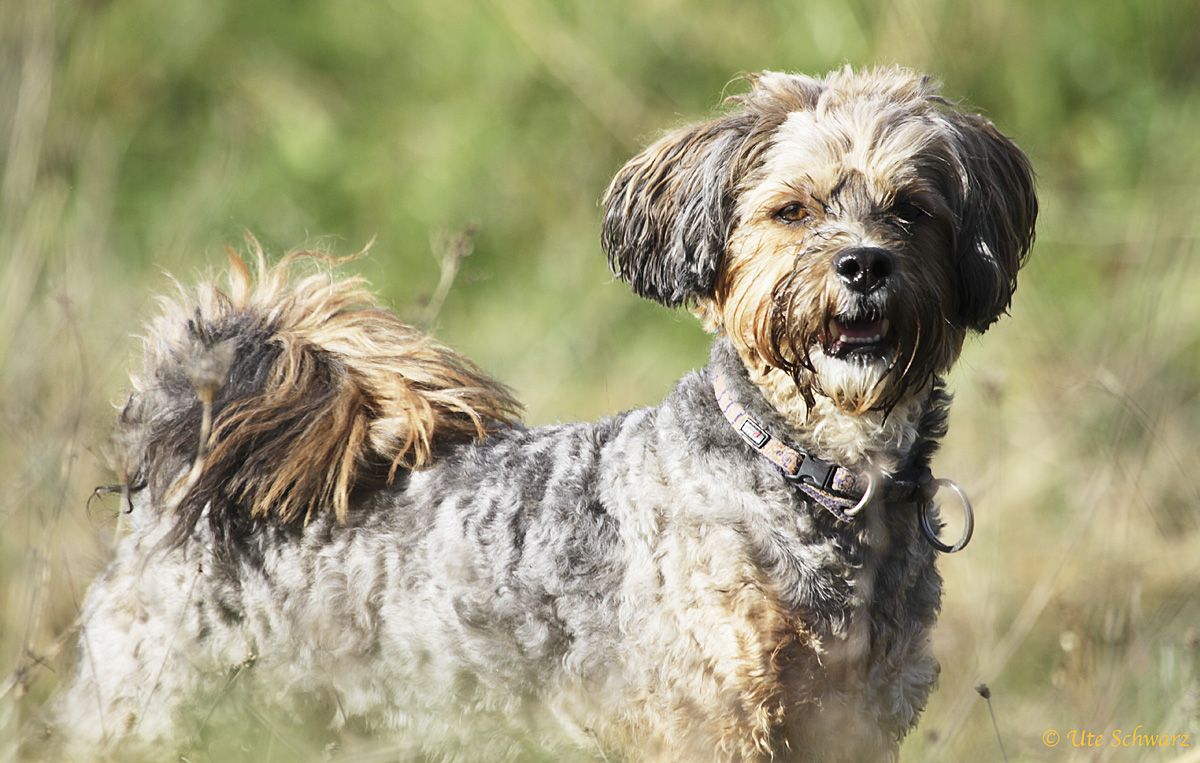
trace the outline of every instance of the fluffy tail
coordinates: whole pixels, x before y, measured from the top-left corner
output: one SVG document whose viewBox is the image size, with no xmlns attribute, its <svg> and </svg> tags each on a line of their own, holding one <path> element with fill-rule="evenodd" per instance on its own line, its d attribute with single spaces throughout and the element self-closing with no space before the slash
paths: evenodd
<svg viewBox="0 0 1200 763">
<path fill-rule="evenodd" d="M 295 252 L 269 267 L 257 242 L 250 240 L 257 278 L 239 255 L 229 250 L 228 291 L 210 282 L 162 301 L 163 312 L 151 323 L 144 341 L 144 365 L 132 378 L 134 390 L 117 421 L 115 465 L 127 489 L 149 489 L 154 507 L 176 512 L 169 543 L 184 543 L 206 511 L 217 540 L 227 540 L 251 519 L 273 517 L 281 523 L 304 522 L 327 510 L 343 521 L 356 488 L 389 483 L 398 469 L 417 469 L 429 464 L 440 450 L 515 424 L 521 409 L 508 390 L 463 357 L 379 307 L 361 278 L 338 279 L 326 271 L 294 279 L 293 272 L 301 262 L 330 265 L 332 258 L 311 252 Z"/>
</svg>

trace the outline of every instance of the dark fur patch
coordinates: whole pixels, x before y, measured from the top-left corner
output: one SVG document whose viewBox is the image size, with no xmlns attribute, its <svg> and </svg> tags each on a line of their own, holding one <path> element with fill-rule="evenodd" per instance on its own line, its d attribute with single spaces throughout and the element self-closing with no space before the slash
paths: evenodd
<svg viewBox="0 0 1200 763">
<path fill-rule="evenodd" d="M 1007 310 L 1016 287 L 1018 270 L 1023 266 L 1034 240 L 1038 206 L 1033 172 L 1027 157 L 1011 140 L 999 132 L 990 121 L 978 115 L 950 111 L 946 114 L 957 127 L 962 144 L 959 150 L 966 189 L 955 201 L 959 222 L 957 239 L 960 286 L 957 319 L 961 326 L 983 332 Z"/>
<path fill-rule="evenodd" d="M 771 135 L 791 111 L 811 104 L 814 94 L 800 82 L 787 91 L 759 89 L 728 99 L 738 110 L 719 118 L 669 133 L 622 166 L 604 195 L 605 214 L 601 238 L 611 269 L 639 295 L 672 307 L 712 294 L 731 230 L 736 224 L 734 207 L 744 179 L 759 166 Z"/>
</svg>

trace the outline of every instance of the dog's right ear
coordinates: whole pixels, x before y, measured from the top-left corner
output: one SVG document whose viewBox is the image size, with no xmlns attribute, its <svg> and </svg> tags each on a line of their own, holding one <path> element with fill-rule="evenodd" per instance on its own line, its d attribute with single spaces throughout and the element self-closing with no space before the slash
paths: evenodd
<svg viewBox="0 0 1200 763">
<path fill-rule="evenodd" d="M 620 278 L 628 282 L 635 293 L 672 307 L 711 295 L 733 221 L 735 186 L 744 169 L 748 139 L 756 121 L 742 111 L 701 124 L 682 128 L 666 135 L 629 161 L 616 175 L 602 199 L 605 207 L 602 240 L 612 271 Z"/>
</svg>

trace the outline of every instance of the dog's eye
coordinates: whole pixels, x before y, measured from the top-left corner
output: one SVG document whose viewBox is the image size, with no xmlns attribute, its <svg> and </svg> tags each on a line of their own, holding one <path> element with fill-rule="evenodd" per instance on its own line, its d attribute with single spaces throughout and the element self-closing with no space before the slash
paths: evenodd
<svg viewBox="0 0 1200 763">
<path fill-rule="evenodd" d="M 774 212 L 775 219 L 787 223 L 796 223 L 805 219 L 808 215 L 807 210 L 799 203 L 791 203 Z"/>
<path fill-rule="evenodd" d="M 909 201 L 898 201 L 890 208 L 890 213 L 902 223 L 907 224 L 911 224 L 916 222 L 927 215 L 925 211 L 914 203 Z"/>
</svg>

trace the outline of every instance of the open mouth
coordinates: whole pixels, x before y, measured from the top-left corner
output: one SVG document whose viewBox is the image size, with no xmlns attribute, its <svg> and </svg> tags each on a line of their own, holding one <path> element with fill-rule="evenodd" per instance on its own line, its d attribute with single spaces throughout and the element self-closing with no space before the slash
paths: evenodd
<svg viewBox="0 0 1200 763">
<path fill-rule="evenodd" d="M 833 316 L 828 319 L 825 347 L 825 353 L 830 356 L 844 358 L 853 356 L 870 357 L 882 356 L 890 350 L 893 345 L 890 334 L 890 324 L 887 318 L 879 317 L 863 317 Z"/>
</svg>

